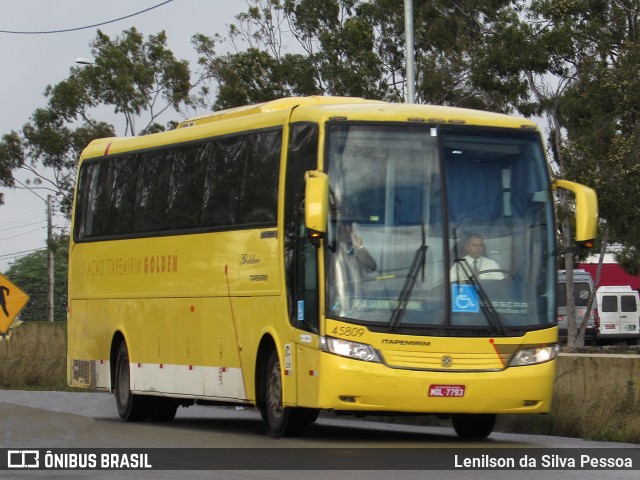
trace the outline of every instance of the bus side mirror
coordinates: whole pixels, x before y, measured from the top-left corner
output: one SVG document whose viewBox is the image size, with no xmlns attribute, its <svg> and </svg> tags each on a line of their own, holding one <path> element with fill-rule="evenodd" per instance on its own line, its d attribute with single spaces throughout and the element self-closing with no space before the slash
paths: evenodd
<svg viewBox="0 0 640 480">
<path fill-rule="evenodd" d="M 581 248 L 592 248 L 597 232 L 598 214 L 597 197 L 596 192 L 592 189 L 581 184 L 565 180 L 555 179 L 552 184 L 554 189 L 560 188 L 571 191 L 575 195 L 576 209 L 576 245 Z"/>
<path fill-rule="evenodd" d="M 327 231 L 327 224 L 329 192 L 328 177 L 325 173 L 316 170 L 305 172 L 305 225 L 308 230 L 311 237 L 318 239 Z"/>
</svg>

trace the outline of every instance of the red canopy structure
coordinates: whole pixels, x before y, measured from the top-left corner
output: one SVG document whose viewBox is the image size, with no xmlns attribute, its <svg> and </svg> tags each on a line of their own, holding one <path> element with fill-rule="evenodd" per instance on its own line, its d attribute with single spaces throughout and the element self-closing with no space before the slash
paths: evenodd
<svg viewBox="0 0 640 480">
<path fill-rule="evenodd" d="M 616 263 L 607 261 L 607 255 L 603 264 L 599 286 L 619 286 L 628 285 L 635 290 L 640 290 L 640 276 L 633 276 L 628 274 Z M 596 278 L 597 262 L 595 263 L 580 263 L 577 268 L 583 269 L 590 273 L 595 281 Z"/>
</svg>

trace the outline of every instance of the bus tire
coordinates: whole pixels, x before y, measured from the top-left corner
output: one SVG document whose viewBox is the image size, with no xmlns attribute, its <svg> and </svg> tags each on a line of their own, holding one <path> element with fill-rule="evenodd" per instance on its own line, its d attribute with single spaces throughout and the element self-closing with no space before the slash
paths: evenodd
<svg viewBox="0 0 640 480">
<path fill-rule="evenodd" d="M 261 412 L 266 422 L 271 433 L 274 437 L 289 436 L 299 436 L 305 434 L 309 425 L 315 421 L 318 415 L 318 410 L 305 408 L 284 407 L 282 403 L 282 376 L 279 358 L 275 349 L 271 354 L 268 363 L 264 387 L 265 397 L 264 412 Z"/>
<path fill-rule="evenodd" d="M 144 421 L 147 417 L 147 406 L 148 400 L 145 396 L 136 395 L 131 392 L 130 379 L 130 366 L 128 350 L 125 342 L 122 342 L 119 347 L 115 368 L 115 394 L 118 413 L 121 419 L 128 422 Z"/>
<path fill-rule="evenodd" d="M 459 437 L 469 439 L 480 439 L 488 437 L 491 433 L 494 427 L 496 419 L 496 414 L 455 414 L 451 416 L 454 429 Z"/>
<path fill-rule="evenodd" d="M 174 420 L 177 411 L 178 403 L 171 398 L 161 397 L 148 397 L 149 406 L 148 411 L 148 419 L 153 422 L 170 422 Z"/>
</svg>

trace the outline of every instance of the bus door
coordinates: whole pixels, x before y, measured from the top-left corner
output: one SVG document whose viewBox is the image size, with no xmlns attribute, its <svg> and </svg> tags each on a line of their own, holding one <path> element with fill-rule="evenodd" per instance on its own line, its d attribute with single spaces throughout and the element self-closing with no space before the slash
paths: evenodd
<svg viewBox="0 0 640 480">
<path fill-rule="evenodd" d="M 284 379 L 286 401 L 294 402 L 302 406 L 312 406 L 317 402 L 319 361 L 319 300 L 318 259 L 319 249 L 312 243 L 305 225 L 305 172 L 316 170 L 318 162 L 319 130 L 317 124 L 305 123 L 295 123 L 290 126 L 285 186 L 284 243 L 284 255 L 287 289 L 287 297 L 290 323 L 293 327 L 293 337 L 289 337 L 284 353 L 285 371 L 286 375 Z"/>
<path fill-rule="evenodd" d="M 296 327 L 295 338 L 295 365 L 298 405 L 305 406 L 313 406 L 317 402 L 318 394 L 319 352 L 319 331 L 318 248 L 312 243 L 304 224 L 304 208 L 300 208 L 302 215 L 298 223 L 298 233 L 296 245 L 295 276 L 295 297 L 292 302 L 294 321 Z"/>
</svg>

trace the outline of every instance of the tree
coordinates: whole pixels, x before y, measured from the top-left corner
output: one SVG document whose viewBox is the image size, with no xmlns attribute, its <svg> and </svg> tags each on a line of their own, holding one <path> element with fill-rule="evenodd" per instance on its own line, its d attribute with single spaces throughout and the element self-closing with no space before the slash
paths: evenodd
<svg viewBox="0 0 640 480">
<path fill-rule="evenodd" d="M 214 106 L 224 108 L 267 100 L 288 94 L 327 94 L 403 101 L 406 94 L 404 54 L 404 4 L 398 0 L 250 0 L 248 11 L 237 16 L 237 24 L 231 25 L 229 35 L 234 45 L 245 43 L 249 48 L 221 57 L 215 57 L 214 48 L 220 39 L 200 35 L 195 40 L 204 76 L 216 80 L 220 86 Z M 435 2 L 415 1 L 416 53 L 418 78 L 417 101 L 508 111 L 512 99 L 527 94 L 523 84 L 508 85 L 498 90 L 489 91 L 479 84 L 480 72 L 476 66 L 478 53 L 489 37 L 493 24 L 509 12 L 512 3 L 508 0 L 453 2 L 441 0 Z M 257 76 L 247 77 L 238 72 L 261 73 Z M 297 53 L 287 53 L 287 45 L 293 45 Z"/>
<path fill-rule="evenodd" d="M 20 168 L 24 161 L 22 155 L 19 138 L 13 135 L 5 136 L 0 144 L 0 186 L 5 187 L 14 187 L 15 183 L 13 175 L 13 171 Z M 0 205 L 4 204 L 4 196 L 2 192 L 0 192 Z"/>
<path fill-rule="evenodd" d="M 546 0 L 531 3 L 555 33 L 556 45 L 566 45 L 563 61 L 572 67 L 572 77 L 562 95 L 556 118 L 563 126 L 564 140 L 558 150 L 562 160 L 562 171 L 568 177 L 594 187 L 598 193 L 600 216 L 603 221 L 601 257 L 604 253 L 608 238 L 622 246 L 622 251 L 618 256 L 621 265 L 630 273 L 637 273 L 640 268 L 640 259 L 637 254 L 640 248 L 640 228 L 637 221 L 638 205 L 640 201 L 640 159 L 637 152 L 640 141 L 640 126 L 637 106 L 640 99 L 640 82 L 637 75 L 640 58 L 639 36 L 640 2 L 620 0 L 605 2 L 594 0 L 583 0 L 560 3 Z M 578 333 L 578 344 L 581 344 L 582 327 Z"/>
<path fill-rule="evenodd" d="M 77 163 L 81 152 L 88 143 L 96 138 L 114 136 L 114 127 L 104 122 L 94 122 L 93 125 L 84 124 L 74 127 L 67 122 L 51 108 L 40 108 L 34 112 L 29 122 L 23 126 L 22 132 L 12 132 L 3 136 L 0 146 L 0 153 L 4 149 L 8 152 L 7 156 L 0 160 L 0 164 L 12 161 L 14 166 L 28 171 L 33 177 L 29 182 L 30 188 L 44 190 L 57 196 L 63 213 L 70 215 Z"/>
<path fill-rule="evenodd" d="M 161 114 L 171 109 L 178 111 L 193 104 L 190 94 L 190 71 L 188 61 L 176 59 L 171 51 L 166 46 L 167 38 L 164 31 L 145 39 L 134 27 L 113 40 L 99 30 L 90 48 L 95 62 L 87 67 L 73 67 L 68 79 L 54 86 L 49 86 L 45 93 L 49 98 L 50 108 L 67 121 L 82 120 L 93 126 L 92 111 L 100 105 L 111 107 L 115 114 L 121 114 L 125 120 L 124 135 L 144 134 L 165 129 L 155 122 Z M 147 120 L 143 128 L 136 130 L 136 120 L 140 119 L 143 112 L 147 114 Z"/>
<path fill-rule="evenodd" d="M 77 162 L 82 149 L 93 139 L 114 136 L 118 130 L 113 124 L 96 119 L 104 116 L 104 107 L 111 107 L 117 118 L 121 117 L 124 128 L 122 135 L 148 134 L 166 129 L 158 121 L 161 115 L 170 110 L 181 113 L 195 106 L 196 102 L 190 95 L 190 70 L 187 60 L 178 60 L 166 46 L 167 37 L 164 32 L 144 38 L 134 27 L 113 40 L 99 30 L 91 46 L 94 64 L 84 67 L 72 67 L 68 78 L 55 85 L 46 87 L 47 106 L 36 110 L 21 130 L 4 135 L 0 144 L 0 183 L 13 187 L 13 179 L 6 174 L 19 167 L 28 170 L 33 176 L 32 187 L 45 189 L 57 195 L 64 213 L 70 212 Z M 145 124 L 138 129 L 142 118 Z"/>
<path fill-rule="evenodd" d="M 637 73 L 640 62 L 640 33 L 637 28 L 640 21 L 640 2 L 613 1 L 598 16 L 592 32 L 593 54 L 584 59 L 580 79 L 567 94 L 569 101 L 564 112 L 570 135 L 569 149 L 571 174 L 582 181 L 587 181 L 594 185 L 599 192 L 601 217 L 605 219 L 613 241 L 621 244 L 623 249 L 620 256 L 627 271 L 634 274 L 640 270 L 640 262 L 636 253 L 640 247 L 640 227 L 637 220 L 638 206 L 640 196 L 640 112 L 636 106 L 640 100 L 640 82 Z"/>
<path fill-rule="evenodd" d="M 47 250 L 43 249 L 18 259 L 12 263 L 5 274 L 10 280 L 30 296 L 30 300 L 21 312 L 21 320 L 26 321 L 47 321 Z M 54 318 L 57 322 L 66 320 L 67 300 L 67 277 L 69 237 L 65 235 L 60 235 L 55 237 L 51 245 L 54 250 Z"/>
</svg>

